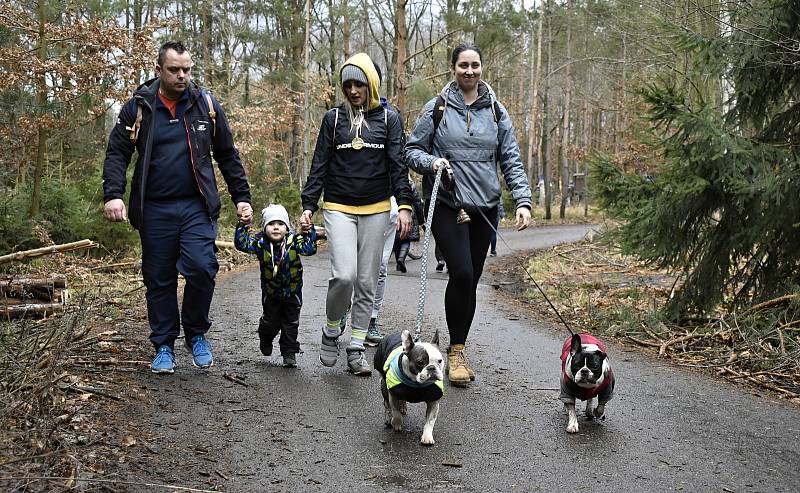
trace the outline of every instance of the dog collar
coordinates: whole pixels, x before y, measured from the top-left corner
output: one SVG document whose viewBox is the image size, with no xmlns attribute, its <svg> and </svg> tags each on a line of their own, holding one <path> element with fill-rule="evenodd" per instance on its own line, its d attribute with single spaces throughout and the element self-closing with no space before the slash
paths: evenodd
<svg viewBox="0 0 800 493">
<path fill-rule="evenodd" d="M 401 359 L 405 356 L 400 347 L 401 351 L 397 351 L 397 354 L 390 355 L 391 359 L 390 365 L 390 369 L 399 382 L 407 386 L 415 388 L 424 388 L 437 384 L 441 380 L 431 380 L 424 383 L 420 383 L 406 375 L 402 370 Z"/>
</svg>

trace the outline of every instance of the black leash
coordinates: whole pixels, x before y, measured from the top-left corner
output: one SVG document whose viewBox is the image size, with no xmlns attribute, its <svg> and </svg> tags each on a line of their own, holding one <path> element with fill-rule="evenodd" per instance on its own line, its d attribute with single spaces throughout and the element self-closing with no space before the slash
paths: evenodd
<svg viewBox="0 0 800 493">
<path fill-rule="evenodd" d="M 519 257 L 519 256 L 514 255 L 514 257 L 538 290 L 558 317 L 562 324 L 563 324 L 572 336 L 574 332 L 553 304 L 534 278 L 530 273 L 525 265 Z M 474 207 L 489 226 L 512 253 L 517 253 L 508 243 L 494 225 L 472 199 L 471 194 L 468 197 Z M 462 194 L 465 191 L 461 190 Z"/>
</svg>

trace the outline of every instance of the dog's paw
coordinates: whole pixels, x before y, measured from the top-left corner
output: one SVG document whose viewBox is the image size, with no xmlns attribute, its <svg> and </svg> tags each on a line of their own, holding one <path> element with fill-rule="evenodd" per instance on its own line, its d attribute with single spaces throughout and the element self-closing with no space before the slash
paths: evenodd
<svg viewBox="0 0 800 493">
<path fill-rule="evenodd" d="M 605 419 L 604 410 L 603 408 L 596 408 L 593 413 L 593 417 L 596 419 Z"/>
<path fill-rule="evenodd" d="M 397 417 L 393 417 L 391 421 L 391 426 L 395 432 L 401 432 L 403 428 L 403 425 L 402 418 Z"/>
<path fill-rule="evenodd" d="M 435 442 L 433 438 L 432 434 L 427 433 L 423 433 L 420 442 L 421 445 L 430 446 L 434 445 Z"/>
<path fill-rule="evenodd" d="M 567 427 L 566 426 L 566 431 L 569 433 L 576 433 L 579 431 L 579 427 L 577 421 L 573 423 L 569 423 Z"/>
</svg>

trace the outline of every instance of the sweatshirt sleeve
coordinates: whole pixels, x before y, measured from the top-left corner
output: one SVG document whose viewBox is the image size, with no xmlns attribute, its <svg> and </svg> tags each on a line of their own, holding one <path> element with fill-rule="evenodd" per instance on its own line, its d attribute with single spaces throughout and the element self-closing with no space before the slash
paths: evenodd
<svg viewBox="0 0 800 493">
<path fill-rule="evenodd" d="M 130 139 L 130 133 L 127 127 L 132 127 L 136 117 L 135 102 L 132 98 L 121 109 L 115 125 L 110 133 L 103 168 L 103 201 L 107 202 L 113 199 L 123 199 L 127 183 L 126 172 L 135 148 L 134 144 Z"/>
<path fill-rule="evenodd" d="M 315 212 L 318 208 L 318 203 L 323 191 L 325 179 L 330 161 L 332 158 L 332 151 L 335 113 L 339 108 L 334 108 L 326 113 L 322 120 L 308 177 L 305 185 L 301 194 L 301 202 L 304 210 L 308 210 Z"/>
<path fill-rule="evenodd" d="M 217 100 L 211 95 L 212 104 L 216 113 L 215 124 L 213 154 L 234 204 L 241 202 L 251 203 L 251 199 L 249 186 L 244 167 L 239 152 L 235 145 L 232 132 L 224 110 Z"/>
<path fill-rule="evenodd" d="M 520 151 L 515 136 L 511 120 L 505 107 L 500 104 L 501 116 L 498 122 L 498 142 L 497 155 L 499 159 L 500 168 L 503 174 L 507 187 L 516 203 L 516 208 L 525 207 L 530 209 L 532 204 L 531 191 L 522 161 Z"/>
</svg>

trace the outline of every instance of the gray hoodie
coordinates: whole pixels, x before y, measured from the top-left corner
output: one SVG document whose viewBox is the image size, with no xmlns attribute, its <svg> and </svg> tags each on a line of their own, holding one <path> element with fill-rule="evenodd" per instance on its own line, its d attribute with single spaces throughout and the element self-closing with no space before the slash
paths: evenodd
<svg viewBox="0 0 800 493">
<path fill-rule="evenodd" d="M 501 105 L 500 121 L 495 121 L 494 108 L 495 94 L 489 85 L 482 81 L 478 84 L 479 96 L 474 103 L 466 106 L 463 95 L 453 80 L 443 88 L 441 94 L 445 102 L 443 117 L 433 137 L 433 113 L 436 97 L 426 104 L 404 149 L 404 158 L 410 168 L 423 175 L 423 192 L 426 200 L 430 199 L 434 175 L 431 164 L 438 157 L 445 157 L 450 163 L 456 182 L 456 196 L 440 187 L 437 199 L 452 208 L 461 207 L 470 210 L 477 208 L 486 210 L 496 207 L 500 199 L 500 185 L 497 173 L 498 164 L 517 207 L 531 207 L 531 191 L 522 162 L 519 149 L 507 110 Z"/>
</svg>

